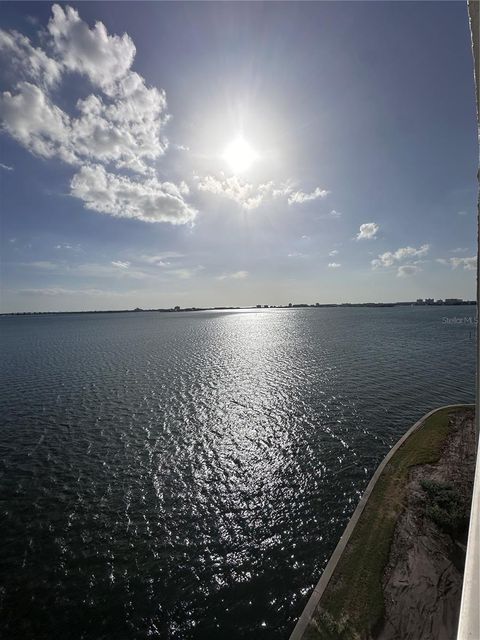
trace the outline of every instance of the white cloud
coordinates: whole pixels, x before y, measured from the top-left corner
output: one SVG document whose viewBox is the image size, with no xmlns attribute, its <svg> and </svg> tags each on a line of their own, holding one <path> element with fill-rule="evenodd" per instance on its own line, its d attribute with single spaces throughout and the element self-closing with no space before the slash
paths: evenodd
<svg viewBox="0 0 480 640">
<path fill-rule="evenodd" d="M 356 237 L 357 240 L 366 239 L 374 239 L 379 229 L 379 224 L 372 222 L 366 223 L 360 225 L 359 232 Z"/>
<path fill-rule="evenodd" d="M 7 90 L 0 95 L 0 112 L 3 122 L 3 128 L 15 139 L 33 153 L 46 158 L 57 156 L 66 162 L 75 163 L 76 159 L 69 140 L 69 118 L 64 112 L 53 104 L 43 90 L 29 82 L 23 81 L 17 85 L 16 95 Z"/>
<path fill-rule="evenodd" d="M 111 264 L 116 267 L 123 269 L 128 269 L 131 263 L 127 261 L 123 261 L 117 260 L 119 261 L 112 261 Z"/>
<path fill-rule="evenodd" d="M 202 178 L 197 178 L 197 186 L 200 191 L 209 192 L 216 195 L 219 195 L 234 201 L 245 209 L 250 210 L 257 208 L 268 198 L 275 198 L 287 195 L 291 188 L 287 185 L 280 185 L 277 188 L 273 182 L 264 183 L 256 186 L 247 182 L 243 182 L 236 176 L 231 176 L 227 177 L 223 174 L 218 178 L 209 175 Z"/>
<path fill-rule="evenodd" d="M 300 252 L 291 252 L 287 254 L 287 257 L 292 258 L 303 258 L 307 257 L 308 254 L 307 254 Z"/>
<path fill-rule="evenodd" d="M 341 266 L 341 264 L 340 263 L 332 262 L 330 263 L 328 263 L 328 267 L 331 268 L 340 268 Z"/>
<path fill-rule="evenodd" d="M 398 267 L 397 273 L 397 277 L 406 277 L 411 276 L 421 271 L 421 268 L 416 265 L 412 265 L 408 264 L 410 265 L 402 265 Z"/>
<path fill-rule="evenodd" d="M 59 82 L 61 75 L 61 63 L 48 56 L 42 49 L 32 46 L 28 38 L 14 30 L 9 32 L 0 29 L 0 55 L 8 60 L 9 67 L 18 79 L 31 80 L 46 87 L 54 85 Z"/>
<path fill-rule="evenodd" d="M 53 5 L 46 35 L 40 29 L 42 48 L 35 48 L 28 38 L 17 32 L 0 30 L 0 52 L 15 72 L 14 86 L 0 94 L 0 113 L 3 129 L 32 153 L 44 158 L 58 158 L 67 163 L 81 168 L 72 181 L 72 195 L 81 198 L 90 209 L 122 217 L 134 217 L 140 220 L 183 224 L 192 220 L 196 212 L 183 201 L 189 187 L 183 182 L 178 186 L 155 180 L 154 161 L 166 151 L 168 142 L 164 135 L 164 127 L 168 119 L 165 92 L 154 87 L 147 87 L 144 78 L 131 70 L 136 47 L 128 35 L 109 35 L 104 25 L 99 21 L 92 28 L 80 18 L 78 11 L 68 6 Z M 69 114 L 56 104 L 56 89 L 66 73 L 84 75 L 97 91 L 78 100 L 73 111 Z M 111 172 L 113 168 L 130 170 L 148 177 L 136 182 Z M 103 192 L 94 195 L 89 186 L 100 182 L 114 191 L 108 196 Z M 140 199 L 146 208 L 143 212 L 138 209 Z"/>
<path fill-rule="evenodd" d="M 76 72 L 86 75 L 92 83 L 100 87 L 108 87 L 115 81 L 123 78 L 131 67 L 135 54 L 135 45 L 127 33 L 122 36 L 109 36 L 103 23 L 97 22 L 92 30 L 81 19 L 77 11 L 67 5 L 64 10 L 61 6 L 55 4 L 51 7 L 53 15 L 48 24 L 48 31 L 52 39 L 54 50 L 65 68 L 72 72 Z"/>
<path fill-rule="evenodd" d="M 105 102 L 103 98 L 93 94 L 82 100 L 78 100 L 77 106 L 80 116 L 71 122 L 71 142 L 77 156 L 95 161 L 114 164 L 119 168 L 127 168 L 140 173 L 148 173 L 148 164 L 166 151 L 167 143 L 162 136 L 162 129 L 166 119 L 166 101 L 164 93 L 154 88 L 147 88 L 143 79 L 138 74 L 130 72 L 127 76 L 117 83 L 110 91 L 110 96 L 114 100 Z"/>
<path fill-rule="evenodd" d="M 207 192 L 227 198 L 234 201 L 246 210 L 252 210 L 257 208 L 266 201 L 279 198 L 287 198 L 288 205 L 297 204 L 320 197 L 324 197 L 328 192 L 318 188 L 310 194 L 306 194 L 300 191 L 292 192 L 292 186 L 288 183 L 276 184 L 272 181 L 265 183 L 256 185 L 246 182 L 241 181 L 237 176 L 225 176 L 222 172 L 218 178 L 210 175 L 205 176 L 202 178 L 197 177 L 197 186 L 200 191 Z"/>
<path fill-rule="evenodd" d="M 452 257 L 447 259 L 443 258 L 438 258 L 437 261 L 442 264 L 451 266 L 452 269 L 456 269 L 459 267 L 463 268 L 464 270 L 475 271 L 477 267 L 477 259 L 476 255 L 471 257 Z"/>
<path fill-rule="evenodd" d="M 13 171 L 13 167 L 10 166 L 2 163 L 0 163 L 0 168 L 7 171 Z"/>
<path fill-rule="evenodd" d="M 333 257 L 334 256 L 338 254 L 340 252 L 336 249 L 334 249 L 329 252 L 329 256 Z"/>
<path fill-rule="evenodd" d="M 217 277 L 216 279 L 221 280 L 232 279 L 237 280 L 241 280 L 246 279 L 249 275 L 248 271 L 242 270 L 227 274 L 223 274 Z"/>
<path fill-rule="evenodd" d="M 178 259 L 184 257 L 183 254 L 176 252 L 172 251 L 168 251 L 158 255 L 143 255 L 138 258 L 139 262 L 144 262 L 148 264 L 160 267 L 164 267 L 170 265 L 170 260 L 174 259 Z"/>
<path fill-rule="evenodd" d="M 330 192 L 327 190 L 316 187 L 314 191 L 310 193 L 306 193 L 301 191 L 297 191 L 290 194 L 288 198 L 288 203 L 293 204 L 302 203 L 320 198 L 326 197 Z"/>
<path fill-rule="evenodd" d="M 425 244 L 418 248 L 411 247 L 409 246 L 397 249 L 395 252 L 386 252 L 380 255 L 371 262 L 373 268 L 384 267 L 391 267 L 396 263 L 408 258 L 417 257 L 419 258 L 425 256 L 428 252 L 430 248 L 430 244 Z"/>
<path fill-rule="evenodd" d="M 109 264 L 97 263 L 83 263 L 75 265 L 62 265 L 60 272 L 64 274 L 86 277 L 97 278 L 106 278 L 133 279 L 137 280 L 147 278 L 148 274 L 142 271 L 129 268 L 130 263 L 123 263 L 116 261 Z M 121 266 L 126 264 L 128 266 Z"/>
<path fill-rule="evenodd" d="M 196 215 L 196 211 L 186 203 L 178 187 L 170 182 L 161 183 L 156 178 L 144 179 L 139 181 L 107 172 L 101 165 L 83 167 L 73 178 L 71 182 L 71 194 L 83 201 L 88 209 L 111 215 L 115 217 L 132 218 L 148 222 L 169 222 L 173 224 L 185 224 L 193 221 Z"/>
<path fill-rule="evenodd" d="M 464 253 L 468 251 L 468 248 L 463 248 L 459 247 L 450 250 L 451 253 Z"/>
<path fill-rule="evenodd" d="M 468 215 L 468 212 L 463 210 L 457 212 L 457 215 L 463 216 Z"/>
<path fill-rule="evenodd" d="M 334 210 L 331 210 L 329 213 L 330 216 L 334 218 L 338 218 L 342 216 L 342 213 L 338 211 Z"/>
</svg>

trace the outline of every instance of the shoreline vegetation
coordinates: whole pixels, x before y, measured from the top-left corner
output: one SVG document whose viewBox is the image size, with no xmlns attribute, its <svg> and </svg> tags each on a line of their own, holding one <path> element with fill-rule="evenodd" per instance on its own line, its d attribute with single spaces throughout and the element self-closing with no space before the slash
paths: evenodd
<svg viewBox="0 0 480 640">
<path fill-rule="evenodd" d="M 178 306 L 170 308 L 143 309 L 143 308 L 113 310 L 56 311 L 7 312 L 5 313 L 0 313 L 0 316 L 51 315 L 98 314 L 125 313 L 152 312 L 171 313 L 184 312 L 217 311 L 256 309 L 287 309 L 310 308 L 348 308 L 352 307 L 369 308 L 388 308 L 402 306 L 476 306 L 477 300 L 448 299 L 429 302 L 421 301 L 412 301 L 384 303 L 380 302 L 350 303 L 315 303 L 311 304 L 303 303 L 290 303 L 286 305 L 277 305 L 259 304 L 251 306 L 226 306 L 204 307 L 188 307 L 182 308 Z"/>
<path fill-rule="evenodd" d="M 365 492 L 363 510 L 352 516 L 350 534 L 345 530 L 346 543 L 343 549 L 338 547 L 330 561 L 334 568 L 325 568 L 326 585 L 317 584 L 317 602 L 307 605 L 308 624 L 294 630 L 291 637 L 300 640 L 392 640 L 399 637 L 410 640 L 417 638 L 421 629 L 422 638 L 431 639 L 454 637 L 460 603 L 464 557 L 475 462 L 474 405 L 457 405 L 438 409 L 416 424 L 386 462 L 373 486 Z"/>
</svg>

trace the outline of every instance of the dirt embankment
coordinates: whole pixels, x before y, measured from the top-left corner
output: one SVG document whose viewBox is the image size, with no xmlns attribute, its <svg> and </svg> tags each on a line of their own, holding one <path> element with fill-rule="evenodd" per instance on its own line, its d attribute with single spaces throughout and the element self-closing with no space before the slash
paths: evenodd
<svg viewBox="0 0 480 640">
<path fill-rule="evenodd" d="M 455 638 L 461 595 L 466 538 L 475 464 L 475 442 L 473 410 L 452 413 L 450 419 L 453 423 L 440 459 L 437 463 L 418 466 L 409 471 L 405 507 L 396 524 L 388 562 L 383 579 L 385 611 L 382 627 L 376 636 L 377 640 L 451 640 Z"/>
</svg>

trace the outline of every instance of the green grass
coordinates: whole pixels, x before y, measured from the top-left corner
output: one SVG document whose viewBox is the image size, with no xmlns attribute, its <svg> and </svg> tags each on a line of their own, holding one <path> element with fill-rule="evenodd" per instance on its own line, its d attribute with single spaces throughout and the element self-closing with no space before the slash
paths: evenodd
<svg viewBox="0 0 480 640">
<path fill-rule="evenodd" d="M 322 597 L 320 604 L 304 636 L 304 640 L 352 640 L 369 634 L 381 623 L 384 611 L 382 577 L 388 558 L 396 522 L 403 509 L 409 470 L 414 466 L 437 462 L 441 456 L 443 446 L 450 429 L 449 416 L 456 409 L 444 409 L 433 414 L 400 448 L 389 462 L 378 480 L 330 581 Z"/>
</svg>

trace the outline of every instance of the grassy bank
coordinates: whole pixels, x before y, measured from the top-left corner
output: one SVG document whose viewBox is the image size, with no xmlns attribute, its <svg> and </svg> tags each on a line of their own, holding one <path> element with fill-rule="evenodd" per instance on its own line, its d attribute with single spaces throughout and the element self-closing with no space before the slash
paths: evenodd
<svg viewBox="0 0 480 640">
<path fill-rule="evenodd" d="M 367 637 L 381 622 L 384 610 L 382 584 L 382 577 L 387 561 L 397 519 L 403 509 L 409 470 L 414 466 L 437 462 L 441 456 L 444 444 L 450 429 L 449 415 L 457 410 L 451 408 L 438 411 L 425 421 L 423 425 L 406 440 L 388 463 L 375 486 L 335 570 L 309 626 L 304 635 L 304 640 L 350 640 Z"/>
</svg>

